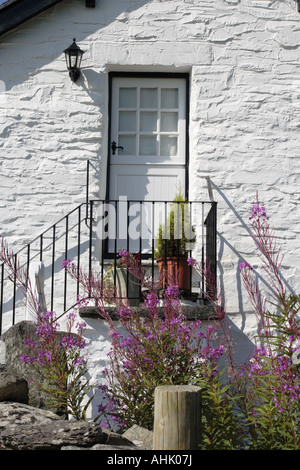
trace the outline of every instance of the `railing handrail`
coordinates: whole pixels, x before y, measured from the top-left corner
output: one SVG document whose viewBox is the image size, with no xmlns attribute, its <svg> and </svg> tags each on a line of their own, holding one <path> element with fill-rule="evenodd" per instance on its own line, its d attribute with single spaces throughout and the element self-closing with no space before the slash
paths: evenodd
<svg viewBox="0 0 300 470">
<path fill-rule="evenodd" d="M 88 203 L 93 203 L 101 202 L 105 203 L 114 202 L 118 202 L 141 203 L 162 203 L 166 204 L 170 203 L 181 204 L 179 203 L 194 204 L 207 204 L 209 203 L 214 204 L 218 203 L 215 201 L 208 201 L 203 200 L 199 201 L 195 200 L 180 201 L 150 200 L 124 199 L 125 200 L 115 199 L 91 199 Z M 23 251 L 30 245 L 39 239 L 46 233 L 52 229 L 57 225 L 75 212 L 81 207 L 86 205 L 88 209 L 89 204 L 86 202 L 82 202 L 65 215 L 52 224 L 46 229 L 20 249 L 16 252 L 14 252 L 14 255 L 18 255 Z M 89 218 L 86 214 L 85 220 Z M 1 267 L 3 263 L 1 263 L 0 266 Z"/>
<path fill-rule="evenodd" d="M 147 203 L 160 203 L 173 204 L 171 203 L 179 204 L 183 203 L 190 204 L 217 204 L 217 202 L 213 200 L 214 201 L 208 200 L 189 200 L 177 201 L 169 200 L 171 201 L 161 200 L 153 200 L 143 199 L 145 200 L 130 199 L 124 198 L 126 199 L 93 199 L 89 201 L 94 203 L 97 202 L 126 202 Z"/>
<path fill-rule="evenodd" d="M 161 204 L 165 206 L 167 211 L 172 204 L 202 205 L 206 204 L 210 208 L 207 216 L 202 208 L 202 225 L 205 229 L 205 234 L 210 233 L 209 249 L 210 257 L 216 267 L 216 215 L 217 201 L 188 201 L 142 200 L 122 198 L 118 199 L 97 199 L 91 199 L 88 204 L 85 202 L 80 203 L 65 215 L 61 217 L 23 247 L 17 251 L 11 253 L 16 264 L 18 259 L 18 268 L 25 268 L 28 276 L 30 263 L 39 256 L 39 261 L 45 262 L 50 256 L 50 261 L 47 265 L 48 275 L 47 279 L 50 284 L 49 291 L 49 295 L 51 306 L 51 310 L 53 310 L 54 292 L 57 293 L 56 287 L 54 289 L 54 279 L 57 279 L 57 268 L 59 261 L 70 257 L 70 250 L 74 250 L 75 256 L 77 260 L 78 267 L 82 265 L 81 256 L 88 257 L 88 266 L 89 272 L 91 272 L 92 264 L 94 209 L 98 204 L 111 204 L 125 203 L 129 205 L 134 203 L 141 204 Z M 4 280 L 5 261 L 0 264 L 0 283 L 1 287 L 0 294 L 0 335 L 1 333 L 1 327 L 3 308 L 3 291 L 4 281 L 7 282 L 6 275 Z M 63 312 L 69 311 L 67 304 L 74 304 L 74 296 L 72 302 L 70 299 L 70 292 L 67 288 L 66 272 L 62 288 L 63 290 Z M 13 282 L 14 292 L 10 300 L 13 306 L 13 325 L 15 320 L 16 282 Z M 208 239 L 203 238 L 203 231 L 202 233 L 202 251 L 208 247 Z M 153 242 L 150 248 L 152 263 L 154 266 L 154 247 Z M 69 236 L 75 231 L 75 235 L 72 235 L 73 245 L 69 248 Z M 102 251 L 101 257 L 98 261 L 101 265 L 105 251 Z M 70 218 L 71 214 L 75 214 L 76 220 Z M 77 281 L 77 296 L 79 292 L 79 284 Z M 58 249 L 56 243 L 61 239 Z M 87 204 L 86 211 L 82 210 Z M 207 227 L 208 214 L 210 216 Z M 55 299 L 61 298 L 59 294 Z M 7 277 L 11 280 L 11 276 Z M 127 237 L 130 236 L 128 232 Z"/>
<path fill-rule="evenodd" d="M 18 255 L 31 245 L 39 239 L 45 234 L 52 229 L 62 221 L 64 220 L 79 209 L 81 207 L 87 203 L 84 203 L 86 202 L 82 203 L 77 206 L 67 214 L 62 217 L 58 220 L 52 224 L 46 229 L 41 233 L 29 242 L 27 243 L 21 248 L 16 252 L 13 252 L 13 256 Z M 4 264 L 2 263 L 1 262 L 0 267 Z"/>
</svg>

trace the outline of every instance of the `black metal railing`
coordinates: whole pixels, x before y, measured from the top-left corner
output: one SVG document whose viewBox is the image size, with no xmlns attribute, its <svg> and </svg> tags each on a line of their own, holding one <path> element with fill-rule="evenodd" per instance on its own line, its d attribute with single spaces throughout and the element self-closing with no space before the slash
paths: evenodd
<svg viewBox="0 0 300 470">
<path fill-rule="evenodd" d="M 55 311 L 58 317 L 76 305 L 77 297 L 81 295 L 79 282 L 70 278 L 62 267 L 62 262 L 69 258 L 77 267 L 90 272 L 95 270 L 104 275 L 111 271 L 115 284 L 118 261 L 117 253 L 121 248 L 133 253 L 139 252 L 141 261 L 150 276 L 155 279 L 161 275 L 157 260 L 159 256 L 158 249 L 162 250 L 160 254 L 166 266 L 167 257 L 172 253 L 178 268 L 183 254 L 197 260 L 200 265 L 209 264 L 212 277 L 216 279 L 216 242 L 217 208 L 216 202 L 180 202 L 174 203 L 163 201 L 130 201 L 124 198 L 115 201 L 91 200 L 81 204 L 46 230 L 21 250 L 13 254 L 14 264 L 17 269 L 22 269 L 28 277 L 30 268 L 34 262 L 43 263 L 44 273 L 44 290 L 47 310 Z M 24 294 L 17 284 L 14 273 L 9 273 L 4 263 L 0 267 L 0 333 L 17 322 L 25 319 Z M 183 294 L 194 301 L 199 300 L 204 301 L 207 288 L 204 277 L 190 267 L 189 287 L 182 289 Z M 140 301 L 141 291 L 136 294 L 129 293 L 130 280 L 127 275 L 125 296 L 132 300 Z M 175 221 L 175 232 L 172 234 L 172 220 Z M 157 237 L 159 231 L 161 235 L 160 246 Z M 162 274 L 166 278 L 166 270 Z"/>
</svg>

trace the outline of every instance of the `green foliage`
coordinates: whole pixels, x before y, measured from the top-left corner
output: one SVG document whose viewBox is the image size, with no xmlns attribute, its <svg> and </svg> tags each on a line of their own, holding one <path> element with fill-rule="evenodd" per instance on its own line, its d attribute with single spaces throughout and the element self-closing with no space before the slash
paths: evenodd
<svg viewBox="0 0 300 470">
<path fill-rule="evenodd" d="M 208 336 L 201 331 L 201 322 L 198 320 L 194 322 L 187 320 L 180 306 L 178 288 L 169 286 L 164 293 L 163 319 L 160 314 L 159 301 L 156 290 L 146 295 L 145 304 L 148 313 L 144 318 L 127 307 L 120 308 L 118 312 L 119 317 L 126 334 L 122 335 L 117 331 L 112 332 L 112 348 L 109 355 L 110 363 L 104 374 L 108 384 L 100 387 L 104 395 L 99 411 L 104 413 L 110 422 L 114 422 L 117 429 L 122 430 L 136 424 L 152 430 L 154 415 L 154 392 L 156 387 L 162 385 L 176 385 L 189 384 L 198 375 L 204 361 L 214 364 L 223 352 L 222 345 L 217 348 L 203 345 L 204 341 L 208 341 Z M 214 329 L 210 328 L 209 333 L 213 334 Z"/>
<path fill-rule="evenodd" d="M 300 295 L 290 294 L 289 295 L 285 294 L 279 296 L 278 303 L 274 306 L 276 311 L 272 312 L 267 311 L 265 315 L 269 322 L 269 331 L 267 336 L 261 338 L 273 347 L 277 348 L 281 353 L 291 357 L 295 349 L 295 345 L 300 339 L 300 322 L 299 318 L 300 304 Z"/>
<path fill-rule="evenodd" d="M 223 372 L 218 372 L 205 366 L 205 376 L 202 369 L 201 377 L 194 382 L 199 386 L 203 388 L 202 397 L 202 434 L 199 449 L 204 450 L 237 450 L 242 444 L 242 434 L 240 428 L 241 428 L 235 408 L 235 401 L 230 395 L 230 385 L 225 385 L 222 381 Z"/>
<path fill-rule="evenodd" d="M 156 246 L 155 255 L 156 259 L 166 256 L 187 256 L 196 240 L 194 228 L 191 224 L 190 215 L 190 206 L 183 197 L 182 191 L 180 188 L 175 196 L 167 218 L 166 224 L 160 224 L 156 239 Z"/>
<path fill-rule="evenodd" d="M 27 339 L 26 344 L 29 349 L 29 353 L 22 353 L 20 358 L 24 364 L 31 366 L 37 373 L 36 387 L 48 396 L 49 400 L 48 404 L 54 411 L 69 415 L 78 420 L 86 420 L 86 411 L 93 397 L 87 400 L 87 394 L 92 390 L 86 375 L 88 370 L 87 361 L 83 354 L 83 350 L 85 346 L 85 342 L 82 337 L 82 331 L 85 325 L 84 323 L 77 324 L 77 333 L 71 333 L 75 317 L 72 313 L 68 315 L 67 331 L 64 336 L 57 334 L 58 325 L 53 312 L 47 312 L 39 320 L 36 333 L 39 341 L 34 341 Z"/>
</svg>

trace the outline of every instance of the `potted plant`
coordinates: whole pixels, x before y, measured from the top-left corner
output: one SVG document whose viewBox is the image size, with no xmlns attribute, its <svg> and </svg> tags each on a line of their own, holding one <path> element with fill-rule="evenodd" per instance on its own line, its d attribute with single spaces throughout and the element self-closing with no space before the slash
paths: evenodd
<svg viewBox="0 0 300 470">
<path fill-rule="evenodd" d="M 117 255 L 118 259 L 115 265 L 116 269 L 112 265 L 110 271 L 110 277 L 113 281 L 116 291 L 116 295 L 128 300 L 129 305 L 134 306 L 138 306 L 140 303 L 140 284 L 138 279 L 127 269 L 129 258 L 131 262 L 140 263 L 140 254 L 133 255 L 132 253 L 125 250 L 119 250 Z"/>
<path fill-rule="evenodd" d="M 180 290 L 190 290 L 190 275 L 191 271 L 187 259 L 194 243 L 196 239 L 194 228 L 191 224 L 190 215 L 190 206 L 183 197 L 181 189 L 176 194 L 172 203 L 167 219 L 166 224 L 160 224 L 156 239 L 156 244 L 155 257 L 158 264 L 162 289 L 169 285 L 177 285 Z"/>
</svg>

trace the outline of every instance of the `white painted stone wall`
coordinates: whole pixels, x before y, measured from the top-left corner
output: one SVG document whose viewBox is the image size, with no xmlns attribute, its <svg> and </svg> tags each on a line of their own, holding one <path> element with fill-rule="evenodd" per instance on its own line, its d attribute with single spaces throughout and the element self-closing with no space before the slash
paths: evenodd
<svg viewBox="0 0 300 470">
<path fill-rule="evenodd" d="M 210 176 L 218 206 L 218 249 L 219 277 L 238 342 L 243 345 L 245 354 L 252 347 L 255 325 L 239 276 L 238 265 L 244 258 L 257 268 L 257 260 L 247 230 L 249 210 L 257 191 L 265 204 L 285 256 L 282 272 L 288 286 L 299 292 L 300 250 L 298 240 L 300 229 L 299 190 L 300 64 L 300 20 L 295 1 L 199 0 L 96 0 L 96 9 L 85 8 L 83 0 L 66 0 L 0 38 L 0 232 L 16 249 L 22 246 L 63 215 L 85 200 L 85 180 L 86 160 L 90 159 L 93 166 L 91 178 L 91 197 L 101 198 L 105 195 L 106 177 L 108 120 L 108 71 L 188 72 L 190 77 L 190 196 L 192 200 L 208 198 L 204 177 Z M 69 79 L 62 51 L 72 42 L 73 36 L 84 52 L 81 80 L 74 84 Z M 106 349 L 105 342 L 92 340 L 93 360 L 95 364 Z M 101 334 L 93 324 L 87 331 L 87 336 L 100 338 Z M 262 287 L 268 281 L 262 276 Z"/>
</svg>

